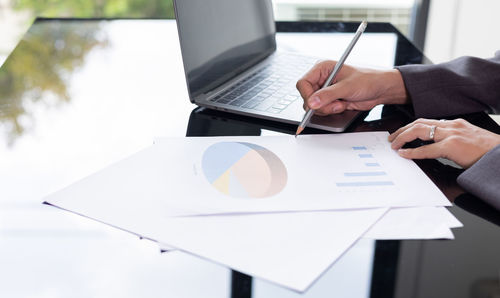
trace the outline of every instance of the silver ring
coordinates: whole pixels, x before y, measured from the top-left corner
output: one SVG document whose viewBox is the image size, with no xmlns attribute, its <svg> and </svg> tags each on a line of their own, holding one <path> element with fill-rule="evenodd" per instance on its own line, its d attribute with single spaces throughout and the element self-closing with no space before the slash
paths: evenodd
<svg viewBox="0 0 500 298">
<path fill-rule="evenodd" d="M 439 122 L 443 122 L 447 120 L 444 119 L 440 119 Z"/>
<path fill-rule="evenodd" d="M 430 140 L 434 140 L 435 131 L 436 129 L 436 125 L 432 125 L 430 128 L 430 131 L 429 136 Z"/>
</svg>

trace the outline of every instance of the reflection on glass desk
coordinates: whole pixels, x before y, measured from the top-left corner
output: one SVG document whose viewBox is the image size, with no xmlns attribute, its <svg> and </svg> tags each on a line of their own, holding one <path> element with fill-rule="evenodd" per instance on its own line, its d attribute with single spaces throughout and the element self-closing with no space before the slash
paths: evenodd
<svg viewBox="0 0 500 298">
<path fill-rule="evenodd" d="M 410 241 L 375 241 L 362 239 L 337 262 L 305 293 L 301 295 L 201 259 L 175 252 L 160 254 L 157 244 L 95 222 L 41 205 L 43 196 L 148 146 L 159 136 L 208 136 L 292 134 L 296 127 L 196 107 L 189 103 L 174 20 L 72 20 L 38 19 L 0 69 L 0 263 L 0 297 L 308 297 L 488 297 L 499 292 L 500 266 L 500 213 L 461 190 L 454 181 L 461 171 L 433 159 L 416 162 L 455 205 L 449 210 L 464 224 L 463 228 L 454 230 L 456 240 Z M 278 22 L 278 47 L 324 57 L 330 51 L 333 60 L 342 49 L 346 34 L 355 32 L 356 23 L 324 23 Z M 429 63 L 425 56 L 389 23 L 369 24 L 366 35 L 370 41 L 347 63 L 379 67 L 415 63 Z M 408 107 L 385 106 L 376 108 L 355 122 L 347 131 L 394 130 L 412 120 Z M 498 133 L 500 128 L 485 114 L 462 115 L 471 122 Z M 309 128 L 305 133 L 325 133 Z M 377 49 L 376 55 L 366 49 Z M 326 47 L 315 46 L 328 42 Z"/>
</svg>

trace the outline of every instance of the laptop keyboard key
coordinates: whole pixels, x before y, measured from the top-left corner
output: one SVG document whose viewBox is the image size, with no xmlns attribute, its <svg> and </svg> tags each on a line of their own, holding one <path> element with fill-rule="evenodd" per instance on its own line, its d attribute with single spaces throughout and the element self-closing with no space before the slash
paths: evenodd
<svg viewBox="0 0 500 298">
<path fill-rule="evenodd" d="M 275 100 L 273 99 L 267 99 L 255 107 L 255 109 L 261 111 L 265 111 L 271 107 L 274 104 Z"/>
<path fill-rule="evenodd" d="M 217 103 L 226 104 L 228 104 L 231 100 L 232 99 L 222 98 L 218 100 Z"/>
<path fill-rule="evenodd" d="M 283 100 L 285 99 L 281 99 L 276 103 L 284 105 L 288 105 L 293 101 Z"/>
<path fill-rule="evenodd" d="M 273 94 L 274 93 L 266 90 L 262 92 L 258 95 L 261 95 L 267 97 L 271 96 Z"/>
<path fill-rule="evenodd" d="M 253 89 L 251 90 L 245 94 L 248 95 L 249 95 L 253 97 L 254 96 L 258 94 L 259 92 Z"/>
<path fill-rule="evenodd" d="M 240 106 L 242 105 L 247 101 L 239 99 L 237 100 L 235 100 L 230 103 L 230 105 L 235 106 Z"/>
<path fill-rule="evenodd" d="M 282 91 L 279 91 L 275 93 L 274 96 L 277 97 L 281 98 L 285 98 L 286 95 L 287 97 L 287 93 L 286 93 Z"/>
<path fill-rule="evenodd" d="M 232 100 L 236 98 L 238 95 L 237 93 L 233 92 L 231 93 L 226 95 L 223 97 L 229 100 Z"/>
<path fill-rule="evenodd" d="M 260 104 L 261 103 L 257 101 L 253 101 L 253 100 L 249 102 L 248 102 L 241 107 L 246 108 L 252 109 L 256 107 L 256 106 Z"/>
<path fill-rule="evenodd" d="M 286 108 L 288 106 L 285 104 L 275 103 L 272 107 L 272 108 L 282 110 Z"/>
<path fill-rule="evenodd" d="M 260 95 L 258 95 L 251 100 L 253 101 L 260 102 L 264 101 L 267 97 L 259 94 Z"/>
<path fill-rule="evenodd" d="M 250 99 L 256 95 L 253 94 L 247 93 L 242 96 L 238 98 L 238 100 L 242 100 L 246 101 Z"/>
<path fill-rule="evenodd" d="M 276 114 L 280 113 L 282 111 L 281 109 L 277 109 L 272 107 L 273 108 L 268 109 L 267 112 L 268 112 Z"/>
</svg>

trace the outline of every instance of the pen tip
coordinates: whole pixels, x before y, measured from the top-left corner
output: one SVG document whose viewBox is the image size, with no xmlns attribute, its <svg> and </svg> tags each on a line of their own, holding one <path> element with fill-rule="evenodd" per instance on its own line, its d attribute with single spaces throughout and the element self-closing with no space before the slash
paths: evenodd
<svg viewBox="0 0 500 298">
<path fill-rule="evenodd" d="M 299 126 L 297 129 L 295 136 L 296 137 L 305 129 L 303 127 Z"/>
</svg>

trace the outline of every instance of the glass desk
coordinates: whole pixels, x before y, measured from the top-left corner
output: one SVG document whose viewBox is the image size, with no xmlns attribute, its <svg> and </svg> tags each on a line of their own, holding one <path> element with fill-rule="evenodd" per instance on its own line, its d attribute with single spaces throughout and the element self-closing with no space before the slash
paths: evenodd
<svg viewBox="0 0 500 298">
<path fill-rule="evenodd" d="M 30 29 L 0 70 L 0 297 L 337 297 L 491 297 L 492 293 L 499 294 L 500 264 L 500 216 L 498 212 L 460 189 L 454 181 L 461 171 L 433 159 L 416 162 L 455 205 L 449 209 L 464 224 L 464 228 L 454 229 L 456 240 L 408 241 L 377 241 L 362 239 L 327 271 L 305 294 L 299 294 L 198 258 L 176 252 L 160 253 L 156 244 L 99 223 L 41 204 L 44 196 L 152 144 L 154 138 L 160 136 L 199 136 L 292 134 L 296 127 L 199 108 L 189 103 L 174 20 L 74 20 L 38 19 Z M 278 22 L 278 47 L 336 59 L 344 48 L 345 33 L 354 32 L 358 23 L 296 23 Z M 380 67 L 413 63 L 429 63 L 419 50 L 389 24 L 370 24 L 357 51 L 347 63 Z M 405 108 L 384 106 L 367 113 L 350 127 L 349 131 L 394 130 L 413 119 Z M 476 124 L 499 133 L 499 128 L 485 113 L 463 116 Z M 324 133 L 307 129 L 305 133 Z"/>
</svg>

